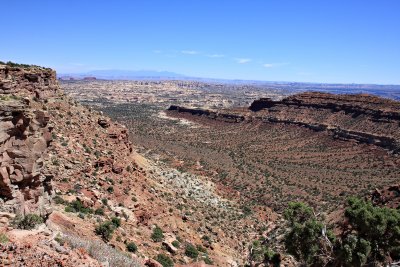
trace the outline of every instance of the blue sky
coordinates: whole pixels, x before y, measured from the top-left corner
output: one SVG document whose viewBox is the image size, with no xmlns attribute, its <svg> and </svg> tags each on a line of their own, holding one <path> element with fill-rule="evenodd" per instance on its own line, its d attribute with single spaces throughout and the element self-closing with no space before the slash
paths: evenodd
<svg viewBox="0 0 400 267">
<path fill-rule="evenodd" d="M 65 0 L 21 0 L 17 1 L 4 1 L 1 5 L 0 21 L 2 26 L 0 48 L 0 59 L 49 66 L 63 73 L 82 72 L 99 69 L 151 70 L 165 70 L 198 77 L 285 81 L 400 84 L 400 1 L 396 0 L 254 0 L 250 1 L 202 0 L 158 0 L 115 1 Z"/>
</svg>

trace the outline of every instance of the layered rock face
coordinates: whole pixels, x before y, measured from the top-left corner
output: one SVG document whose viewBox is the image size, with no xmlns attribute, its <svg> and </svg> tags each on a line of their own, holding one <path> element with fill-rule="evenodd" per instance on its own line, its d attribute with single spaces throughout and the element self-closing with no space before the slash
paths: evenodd
<svg viewBox="0 0 400 267">
<path fill-rule="evenodd" d="M 357 95 L 336 95 L 327 93 L 307 92 L 288 97 L 280 101 L 276 101 L 266 98 L 254 101 L 249 108 L 249 112 L 241 111 L 214 111 L 194 109 L 173 106 L 169 109 L 174 112 L 183 112 L 228 122 L 257 121 L 276 123 L 292 124 L 318 131 L 325 131 L 331 134 L 336 138 L 348 140 L 355 140 L 362 143 L 368 143 L 377 145 L 385 148 L 395 153 L 400 153 L 400 102 L 368 95 L 359 94 Z"/>
<path fill-rule="evenodd" d="M 33 97 L 37 99 L 46 99 L 46 98 L 54 95 L 59 89 L 56 77 L 56 72 L 53 70 L 45 68 L 35 67 L 28 68 L 12 67 L 5 65 L 0 65 L 0 94 L 16 95 L 21 96 Z"/>
<path fill-rule="evenodd" d="M 269 99 L 261 99 L 253 102 L 249 109 L 256 112 L 256 116 L 268 121 L 280 123 L 296 124 L 318 130 L 330 131 L 335 137 L 343 139 L 352 139 L 364 143 L 371 143 L 388 149 L 396 153 L 400 153 L 400 102 L 368 95 L 361 94 L 353 95 L 335 95 L 327 93 L 321 93 L 309 92 L 288 97 L 280 101 L 273 101 Z"/>
<path fill-rule="evenodd" d="M 0 192 L 0 211 L 24 214 L 33 212 L 43 214 L 48 212 L 52 188 L 51 183 L 52 176 L 45 171 L 44 162 L 51 139 L 51 132 L 52 128 L 49 124 L 49 117 L 46 111 L 42 109 L 43 103 L 38 101 L 46 101 L 47 98 L 56 94 L 58 89 L 54 71 L 41 68 L 19 68 L 0 65 Z"/>
</svg>

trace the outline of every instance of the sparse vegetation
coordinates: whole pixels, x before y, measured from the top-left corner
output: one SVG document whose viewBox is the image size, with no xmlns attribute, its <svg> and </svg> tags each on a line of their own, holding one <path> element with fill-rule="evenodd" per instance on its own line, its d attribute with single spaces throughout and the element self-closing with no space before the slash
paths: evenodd
<svg viewBox="0 0 400 267">
<path fill-rule="evenodd" d="M 9 240 L 7 236 L 3 233 L 0 233 L 0 244 L 4 244 L 8 242 L 9 242 Z"/>
<path fill-rule="evenodd" d="M 188 244 L 185 249 L 185 255 L 193 259 L 196 259 L 199 255 L 199 253 L 197 249 L 194 245 L 190 244 Z"/>
<path fill-rule="evenodd" d="M 160 227 L 156 226 L 153 230 L 151 237 L 151 239 L 155 242 L 161 242 L 163 240 L 164 236 L 162 229 Z"/>
<path fill-rule="evenodd" d="M 111 221 L 113 225 L 117 228 L 121 226 L 121 219 L 117 217 L 112 217 Z"/>
<path fill-rule="evenodd" d="M 44 222 L 42 217 L 36 214 L 27 214 L 24 216 L 18 216 L 14 219 L 13 224 L 14 225 L 18 228 L 21 229 L 30 230 L 34 228 L 38 225 L 43 223 Z"/>
<path fill-rule="evenodd" d="M 73 248 L 84 248 L 88 253 L 92 257 L 100 262 L 108 262 L 110 266 L 127 267 L 138 267 L 142 266 L 137 260 L 107 245 L 102 242 L 89 240 L 84 240 L 78 237 L 74 236 L 69 236 L 69 235 L 62 238 Z"/>
<path fill-rule="evenodd" d="M 164 267 L 173 267 L 174 265 L 173 261 L 168 256 L 164 254 L 158 254 L 156 258 L 157 261 Z"/>
<path fill-rule="evenodd" d="M 110 221 L 105 221 L 107 222 L 100 223 L 95 229 L 96 234 L 102 237 L 102 239 L 106 241 L 110 241 L 112 238 L 115 228 L 116 228 L 114 224 Z"/>
<path fill-rule="evenodd" d="M 104 213 L 104 209 L 102 208 L 98 208 L 95 210 L 95 214 L 98 215 L 104 216 L 102 215 L 106 214 Z"/>
<path fill-rule="evenodd" d="M 127 250 L 130 252 L 135 253 L 137 250 L 138 249 L 136 244 L 133 242 L 128 242 L 126 245 Z"/>
<path fill-rule="evenodd" d="M 68 212 L 72 212 L 86 214 L 91 214 L 93 213 L 93 209 L 84 206 L 84 205 L 80 200 L 76 200 L 69 203 L 68 204 L 65 208 L 65 211 Z"/>
<path fill-rule="evenodd" d="M 172 245 L 177 248 L 180 248 L 180 242 L 178 240 L 174 240 L 173 242 L 172 240 Z"/>
</svg>

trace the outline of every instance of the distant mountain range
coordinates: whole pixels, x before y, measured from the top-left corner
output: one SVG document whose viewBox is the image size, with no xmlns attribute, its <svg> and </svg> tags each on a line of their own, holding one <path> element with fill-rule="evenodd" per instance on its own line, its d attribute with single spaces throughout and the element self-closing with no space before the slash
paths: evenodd
<svg viewBox="0 0 400 267">
<path fill-rule="evenodd" d="M 72 73 L 58 74 L 58 77 L 62 79 L 66 78 L 70 78 L 81 79 L 85 77 L 94 77 L 98 79 L 117 80 L 122 80 L 147 79 L 175 79 L 179 78 L 181 79 L 186 77 L 184 75 L 172 72 L 164 71 L 142 70 L 137 71 L 125 70 L 95 70 L 85 73 Z"/>
</svg>

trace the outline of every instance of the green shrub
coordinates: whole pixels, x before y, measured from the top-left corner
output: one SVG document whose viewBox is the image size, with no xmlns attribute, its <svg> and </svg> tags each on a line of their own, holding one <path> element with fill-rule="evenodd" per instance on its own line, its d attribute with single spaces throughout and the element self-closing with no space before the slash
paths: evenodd
<svg viewBox="0 0 400 267">
<path fill-rule="evenodd" d="M 130 242 L 126 244 L 126 247 L 129 252 L 131 252 L 135 253 L 137 250 L 138 249 L 136 244 L 132 242 Z"/>
<path fill-rule="evenodd" d="M 173 261 L 168 256 L 164 254 L 158 254 L 156 258 L 155 257 L 156 261 L 157 261 L 164 267 L 173 267 L 174 265 Z"/>
<path fill-rule="evenodd" d="M 196 249 L 200 252 L 205 253 L 207 253 L 207 251 L 204 247 L 200 245 L 196 245 Z"/>
<path fill-rule="evenodd" d="M 310 218 L 314 216 L 312 208 L 303 203 L 299 202 L 290 202 L 287 209 L 284 212 L 284 216 L 286 220 L 288 220 L 291 225 L 295 223 L 303 223 L 310 219 Z"/>
<path fill-rule="evenodd" d="M 96 225 L 95 232 L 96 234 L 102 237 L 103 240 L 107 241 L 111 240 L 115 229 L 115 225 L 110 221 L 105 221 L 107 222 L 100 223 L 97 227 Z"/>
<path fill-rule="evenodd" d="M 92 214 L 93 212 L 94 211 L 90 208 L 88 208 L 84 207 L 83 203 L 79 200 L 74 200 L 76 201 L 73 201 L 68 204 L 68 209 L 66 206 L 65 211 L 69 212 L 73 212 L 87 214 Z"/>
<path fill-rule="evenodd" d="M 76 212 L 72 207 L 68 206 L 66 206 L 64 210 L 66 211 L 64 212 Z"/>
<path fill-rule="evenodd" d="M 250 261 L 259 262 L 263 261 L 264 253 L 264 247 L 259 240 L 254 240 L 251 245 L 249 251 L 250 249 Z"/>
<path fill-rule="evenodd" d="M 53 198 L 54 203 L 59 204 L 65 204 L 65 202 L 63 198 L 57 195 Z"/>
<path fill-rule="evenodd" d="M 28 214 L 23 217 L 16 217 L 14 224 L 15 224 L 17 228 L 21 229 L 30 230 L 34 228 L 39 224 L 43 223 L 43 218 L 36 214 Z"/>
<path fill-rule="evenodd" d="M 203 259 L 205 264 L 212 265 L 214 264 L 212 260 L 210 259 L 208 255 L 206 255 Z"/>
<path fill-rule="evenodd" d="M 116 228 L 120 227 L 121 225 L 121 219 L 117 217 L 112 217 L 111 221 L 112 223 L 115 227 Z"/>
<path fill-rule="evenodd" d="M 4 233 L 0 233 L 0 244 L 4 244 L 9 242 L 9 240 L 5 234 Z"/>
<path fill-rule="evenodd" d="M 162 241 L 164 237 L 162 229 L 160 227 L 156 226 L 153 230 L 151 237 L 151 239 L 155 242 L 160 242 Z"/>
<path fill-rule="evenodd" d="M 104 216 L 102 215 L 106 214 L 104 213 L 104 209 L 102 208 L 98 208 L 95 210 L 95 214 L 98 215 Z"/>
<path fill-rule="evenodd" d="M 178 240 L 174 240 L 172 243 L 173 246 L 177 248 L 181 247 L 180 246 L 180 242 Z"/>
<path fill-rule="evenodd" d="M 196 259 L 198 257 L 199 253 L 195 246 L 191 245 L 193 244 L 188 244 L 185 249 L 185 255 L 193 259 Z"/>
</svg>

